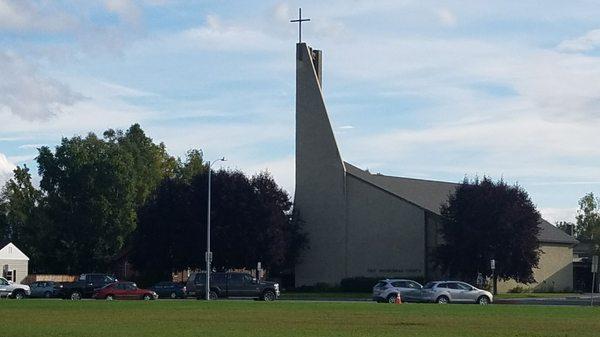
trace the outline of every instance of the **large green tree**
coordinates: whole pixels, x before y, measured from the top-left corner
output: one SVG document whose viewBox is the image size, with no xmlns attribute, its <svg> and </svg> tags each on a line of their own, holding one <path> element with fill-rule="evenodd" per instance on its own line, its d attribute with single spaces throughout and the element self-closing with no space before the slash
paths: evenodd
<svg viewBox="0 0 600 337">
<path fill-rule="evenodd" d="M 48 245 L 44 263 L 48 271 L 74 273 L 94 270 L 99 271 L 107 270 L 115 257 L 125 248 L 131 235 L 137 224 L 137 211 L 146 201 L 163 180 L 176 175 L 177 161 L 167 153 L 164 144 L 156 144 L 146 135 L 137 123 L 125 131 L 108 129 L 101 138 L 91 133 L 85 137 L 64 138 L 54 151 L 47 147 L 40 148 L 37 160 L 39 173 L 41 177 L 40 187 L 44 196 L 44 203 L 49 229 L 46 234 Z"/>
<path fill-rule="evenodd" d="M 250 178 L 238 171 L 227 171 L 221 170 L 212 175 L 211 239 L 214 256 L 213 266 L 218 269 L 249 267 L 254 267 L 259 261 L 272 271 L 277 272 L 293 265 L 300 251 L 306 245 L 306 237 L 301 228 L 301 222 L 293 220 L 291 216 L 291 204 L 289 195 L 278 186 L 269 174 L 263 173 Z M 165 273 L 186 268 L 202 268 L 204 264 L 204 254 L 206 247 L 207 174 L 204 169 L 199 171 L 190 181 L 184 177 L 166 180 L 140 211 L 140 222 L 133 241 L 132 261 L 135 268 L 143 274 L 145 281 L 153 281 L 165 277 Z"/>
<path fill-rule="evenodd" d="M 115 143 L 102 140 L 92 133 L 85 137 L 64 138 L 53 153 L 48 147 L 41 147 L 37 159 L 41 178 L 40 187 L 46 195 L 47 214 L 54 230 L 50 238 L 54 243 L 53 258 L 48 267 L 53 270 L 72 273 L 94 270 L 106 270 L 110 264 L 111 260 L 123 247 L 126 240 L 136 226 L 134 164 L 132 156 Z"/>
<path fill-rule="evenodd" d="M 594 194 L 590 192 L 580 199 L 578 203 L 579 207 L 576 218 L 575 235 L 579 240 L 586 241 L 595 241 L 600 243 L 600 199 L 596 198 Z"/>
<path fill-rule="evenodd" d="M 502 181 L 494 182 L 489 178 L 470 180 L 466 179 L 457 188 L 455 193 L 449 196 L 448 202 L 441 209 L 444 244 L 439 246 L 436 256 L 442 270 L 450 276 L 468 280 L 474 280 L 478 272 L 491 277 L 490 260 L 496 259 L 496 276 L 501 279 L 513 279 L 522 283 L 530 283 L 535 282 L 532 269 L 538 266 L 539 258 L 539 244 L 538 239 L 540 215 L 525 190 L 518 186 L 511 186 Z"/>
<path fill-rule="evenodd" d="M 27 253 L 31 260 L 30 267 L 34 271 L 39 264 L 40 257 L 43 255 L 44 238 L 47 230 L 47 223 L 43 209 L 43 197 L 41 192 L 33 186 L 30 172 L 27 166 L 18 167 L 13 171 L 14 175 L 4 186 L 0 195 L 0 234 L 3 241 L 11 241 Z"/>
</svg>

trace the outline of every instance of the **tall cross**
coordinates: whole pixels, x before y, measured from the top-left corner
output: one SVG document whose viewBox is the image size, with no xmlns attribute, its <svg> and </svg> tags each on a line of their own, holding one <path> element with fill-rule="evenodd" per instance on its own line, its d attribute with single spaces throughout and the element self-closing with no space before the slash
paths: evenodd
<svg viewBox="0 0 600 337">
<path fill-rule="evenodd" d="M 301 10 L 301 8 L 299 8 L 299 14 L 298 19 L 289 21 L 293 23 L 298 22 L 299 28 L 299 43 L 303 42 L 302 41 L 301 36 L 301 26 L 302 22 L 310 21 L 310 19 L 302 19 Z"/>
</svg>

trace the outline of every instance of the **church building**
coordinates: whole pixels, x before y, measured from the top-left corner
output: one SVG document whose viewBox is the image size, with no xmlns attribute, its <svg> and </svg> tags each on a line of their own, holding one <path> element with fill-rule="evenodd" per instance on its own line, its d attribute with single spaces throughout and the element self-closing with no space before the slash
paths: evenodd
<svg viewBox="0 0 600 337">
<path fill-rule="evenodd" d="M 372 174 L 343 160 L 335 139 L 324 101 L 322 89 L 323 54 L 304 43 L 298 43 L 296 57 L 296 172 L 295 205 L 309 238 L 309 246 L 304 252 L 295 270 L 295 286 L 312 285 L 318 283 L 339 284 L 342 279 L 354 277 L 420 277 L 428 280 L 440 277 L 433 265 L 432 254 L 440 241 L 439 228 L 441 221 L 440 208 L 459 185 L 454 183 Z M 545 287 L 556 290 L 571 289 L 573 285 L 572 248 L 577 241 L 543 219 L 539 236 L 541 252 L 539 267 L 534 274 L 538 283 L 527 287 Z M 498 287 L 499 291 L 505 291 L 517 285 L 510 282 L 501 282 Z"/>
</svg>

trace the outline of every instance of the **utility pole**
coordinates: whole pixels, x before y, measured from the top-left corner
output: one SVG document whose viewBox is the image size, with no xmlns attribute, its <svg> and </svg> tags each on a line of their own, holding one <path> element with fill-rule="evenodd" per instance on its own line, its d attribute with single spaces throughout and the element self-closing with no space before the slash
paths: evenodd
<svg viewBox="0 0 600 337">
<path fill-rule="evenodd" d="M 205 255 L 206 265 L 206 272 L 205 291 L 206 295 L 205 299 L 210 301 L 210 277 L 212 257 L 212 253 L 210 244 L 211 242 L 210 238 L 211 228 L 211 175 L 212 169 L 211 165 L 216 161 L 225 161 L 224 156 L 222 158 L 208 163 L 208 185 L 207 218 L 207 247 Z"/>
</svg>

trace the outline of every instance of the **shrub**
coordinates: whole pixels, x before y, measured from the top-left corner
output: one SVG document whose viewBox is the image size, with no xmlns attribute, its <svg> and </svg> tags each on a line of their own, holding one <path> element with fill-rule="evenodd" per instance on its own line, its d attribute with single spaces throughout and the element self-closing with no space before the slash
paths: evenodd
<svg viewBox="0 0 600 337">
<path fill-rule="evenodd" d="M 526 289 L 521 286 L 517 286 L 513 288 L 508 290 L 508 293 L 524 293 Z"/>
</svg>

